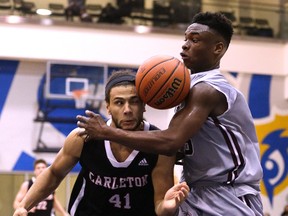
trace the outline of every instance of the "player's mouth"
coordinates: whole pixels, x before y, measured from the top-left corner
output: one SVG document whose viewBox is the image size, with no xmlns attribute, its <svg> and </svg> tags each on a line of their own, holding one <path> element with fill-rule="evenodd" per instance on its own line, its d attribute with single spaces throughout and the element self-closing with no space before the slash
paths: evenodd
<svg viewBox="0 0 288 216">
<path fill-rule="evenodd" d="M 182 52 L 180 54 L 183 60 L 189 58 L 189 56 Z"/>
<path fill-rule="evenodd" d="M 133 120 L 123 120 L 122 122 L 121 120 L 121 125 L 124 126 L 130 126 L 134 124 L 136 122 Z"/>
</svg>

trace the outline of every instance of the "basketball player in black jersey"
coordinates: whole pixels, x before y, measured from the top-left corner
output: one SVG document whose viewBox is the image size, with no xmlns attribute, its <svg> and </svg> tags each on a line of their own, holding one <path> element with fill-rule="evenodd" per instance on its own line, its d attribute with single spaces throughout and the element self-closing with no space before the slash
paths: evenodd
<svg viewBox="0 0 288 216">
<path fill-rule="evenodd" d="M 79 135 L 82 129 L 76 128 L 70 133 L 65 141 L 64 145 L 57 155 L 55 160 L 52 164 L 39 178 L 31 188 L 18 207 L 13 216 L 26 216 L 28 211 L 38 202 L 55 190 L 63 179 L 76 164 L 79 161 L 82 168 L 75 183 L 71 196 L 69 206 L 69 212 L 71 216 L 134 216 L 173 215 L 180 204 L 187 196 L 189 189 L 186 183 L 183 183 L 174 185 L 173 172 L 175 157 L 171 157 L 144 153 L 107 140 L 90 140 L 86 142 L 86 136 Z M 106 85 L 105 92 L 105 98 L 108 112 L 111 117 L 107 124 L 113 127 L 128 130 L 157 130 L 156 127 L 143 120 L 143 114 L 145 111 L 145 105 L 139 98 L 136 93 L 135 84 L 135 74 L 130 71 L 119 71 L 111 75 Z"/>
<path fill-rule="evenodd" d="M 43 200 L 36 205 L 29 211 L 28 216 L 49 216 L 53 215 L 53 211 L 56 210 L 56 212 L 60 214 L 58 215 L 68 216 L 68 214 L 62 206 L 56 197 L 54 192 L 53 192 Z M 27 181 L 23 182 L 15 198 L 13 205 L 14 209 L 18 209 L 17 208 L 25 195 L 32 185 L 38 176 L 47 168 L 47 164 L 45 160 L 43 159 L 36 159 L 34 163 L 34 177 Z"/>
</svg>

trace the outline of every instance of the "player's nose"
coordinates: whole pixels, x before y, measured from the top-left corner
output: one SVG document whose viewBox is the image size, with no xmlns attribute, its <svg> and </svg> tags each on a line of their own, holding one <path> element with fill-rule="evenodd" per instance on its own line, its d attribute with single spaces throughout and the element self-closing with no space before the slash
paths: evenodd
<svg viewBox="0 0 288 216">
<path fill-rule="evenodd" d="M 131 108 L 130 104 L 127 102 L 124 104 L 124 114 L 129 113 L 132 111 Z"/>
</svg>

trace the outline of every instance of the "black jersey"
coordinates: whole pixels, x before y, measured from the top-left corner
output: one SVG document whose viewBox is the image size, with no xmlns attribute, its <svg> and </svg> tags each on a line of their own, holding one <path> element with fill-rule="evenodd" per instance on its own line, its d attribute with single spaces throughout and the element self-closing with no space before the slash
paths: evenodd
<svg viewBox="0 0 288 216">
<path fill-rule="evenodd" d="M 28 216 L 50 216 L 54 215 L 52 210 L 53 210 L 54 197 L 54 193 L 53 193 L 50 195 L 45 199 L 38 203 L 35 207 L 34 212 L 30 212 L 29 211 Z M 34 182 L 33 179 L 30 179 L 28 185 L 28 191 Z"/>
<path fill-rule="evenodd" d="M 156 216 L 154 208 L 154 192 L 151 174 L 158 160 L 158 155 L 145 153 L 134 150 L 124 162 L 119 162 L 115 159 L 110 146 L 110 142 L 105 140 L 92 140 L 84 143 L 80 159 L 80 163 L 82 167 L 73 188 L 69 204 L 69 213 L 73 216 Z M 157 129 L 156 127 L 145 123 L 146 130 L 153 130 Z"/>
</svg>

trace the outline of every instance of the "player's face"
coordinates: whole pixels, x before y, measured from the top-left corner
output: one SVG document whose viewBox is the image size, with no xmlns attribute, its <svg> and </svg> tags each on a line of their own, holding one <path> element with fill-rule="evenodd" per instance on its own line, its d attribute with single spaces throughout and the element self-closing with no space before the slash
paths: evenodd
<svg viewBox="0 0 288 216">
<path fill-rule="evenodd" d="M 40 175 L 47 167 L 45 163 L 40 163 L 36 164 L 34 171 L 34 174 L 36 177 Z"/>
<path fill-rule="evenodd" d="M 213 69 L 217 66 L 215 51 L 218 40 L 218 37 L 208 26 L 196 23 L 194 23 L 188 27 L 185 33 L 185 42 L 182 46 L 182 50 L 181 54 L 184 64 L 193 72 L 191 73 L 205 71 Z"/>
<path fill-rule="evenodd" d="M 136 89 L 134 85 L 126 85 L 124 86 L 117 86 L 112 88 L 110 92 L 110 101 L 107 105 L 108 114 L 111 115 L 112 121 L 112 126 L 126 130 L 138 130 L 143 120 L 143 112 L 145 112 L 145 105 L 136 94 Z"/>
</svg>

